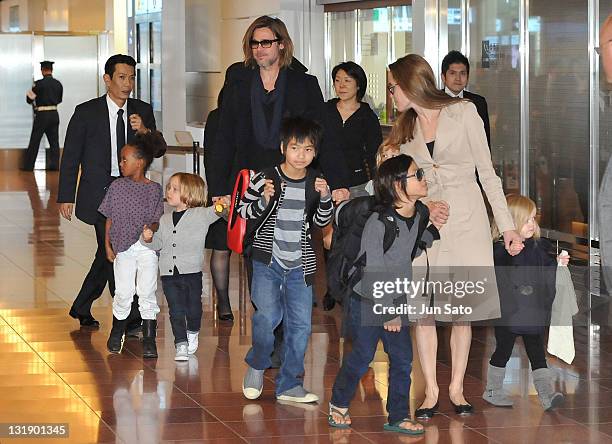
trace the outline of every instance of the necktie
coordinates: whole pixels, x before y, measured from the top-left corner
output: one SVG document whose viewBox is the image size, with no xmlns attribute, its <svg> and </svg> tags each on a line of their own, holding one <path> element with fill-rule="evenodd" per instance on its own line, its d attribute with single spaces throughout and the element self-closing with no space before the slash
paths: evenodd
<svg viewBox="0 0 612 444">
<path fill-rule="evenodd" d="M 120 166 L 121 160 L 121 150 L 126 143 L 125 132 L 125 124 L 123 118 L 124 109 L 119 109 L 117 113 L 116 131 L 117 151 L 117 159 Z"/>
</svg>

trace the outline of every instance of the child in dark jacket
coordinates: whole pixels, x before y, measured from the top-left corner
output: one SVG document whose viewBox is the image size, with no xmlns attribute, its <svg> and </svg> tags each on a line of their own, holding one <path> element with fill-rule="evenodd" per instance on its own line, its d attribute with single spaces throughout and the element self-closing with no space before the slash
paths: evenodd
<svg viewBox="0 0 612 444">
<path fill-rule="evenodd" d="M 557 261 L 560 265 L 568 265 L 569 255 L 558 255 L 557 260 L 548 253 L 551 247 L 548 241 L 539 238 L 540 230 L 536 220 L 536 205 L 530 198 L 518 195 L 507 195 L 508 207 L 523 240 L 524 248 L 517 256 L 510 256 L 506 250 L 503 241 L 498 240 L 494 246 L 494 257 L 496 276 L 500 296 L 501 318 L 495 327 L 496 347 L 488 365 L 487 384 L 483 397 L 485 401 L 500 407 L 512 407 L 513 403 L 504 393 L 503 386 L 506 365 L 511 355 L 515 341 L 518 336 L 522 337 L 531 366 L 534 384 L 541 402 L 545 410 L 550 410 L 561 404 L 565 397 L 560 393 L 554 392 L 552 375 L 547 366 L 545 353 L 544 338 L 545 329 L 550 323 L 551 308 L 555 297 Z M 493 225 L 493 239 L 500 239 L 499 229 Z"/>
<path fill-rule="evenodd" d="M 276 397 L 280 400 L 306 403 L 318 401 L 318 396 L 305 390 L 303 386 L 304 358 L 311 330 L 312 295 L 316 262 L 310 229 L 312 222 L 321 227 L 330 223 L 333 213 L 333 205 L 329 188 L 318 172 L 308 167 L 314 160 L 321 134 L 321 128 L 317 123 L 303 118 L 291 118 L 284 121 L 281 128 L 281 151 L 285 159 L 280 165 L 255 174 L 239 204 L 238 213 L 248 221 L 246 238 L 249 245 L 248 250 L 253 262 L 253 276 L 251 290 L 251 298 L 256 309 L 252 319 L 252 346 L 245 359 L 248 367 L 243 383 L 243 394 L 248 399 L 258 399 L 263 389 L 263 373 L 271 364 L 270 356 L 274 348 L 274 329 L 282 322 L 284 338 L 281 354 L 281 366 L 276 379 Z"/>
<path fill-rule="evenodd" d="M 387 399 L 388 423 L 383 426 L 385 430 L 412 435 L 424 434 L 424 429 L 421 424 L 411 419 L 409 409 L 409 395 L 411 382 L 412 352 L 409 326 L 402 323 L 402 318 L 395 309 L 407 304 L 407 295 L 403 293 L 392 294 L 385 300 L 376 295 L 376 281 L 370 288 L 368 274 L 382 272 L 379 276 L 390 283 L 397 278 L 412 279 L 412 258 L 422 252 L 420 248 L 429 247 L 439 236 L 437 228 L 428 224 L 429 214 L 428 208 L 417 199 L 427 196 L 427 186 L 423 172 L 409 155 L 400 155 L 384 162 L 380 165 L 374 185 L 379 211 L 374 211 L 367 221 L 362 234 L 360 251 L 357 262 L 361 262 L 365 253 L 364 274 L 347 302 L 349 306 L 348 313 L 351 324 L 352 350 L 344 359 L 333 387 L 328 420 L 330 427 L 347 428 L 352 424 L 347 410 L 360 381 L 374 356 L 378 341 L 382 341 L 389 358 L 389 383 Z M 385 250 L 383 244 L 389 220 L 393 222 L 395 234 L 394 242 Z"/>
</svg>

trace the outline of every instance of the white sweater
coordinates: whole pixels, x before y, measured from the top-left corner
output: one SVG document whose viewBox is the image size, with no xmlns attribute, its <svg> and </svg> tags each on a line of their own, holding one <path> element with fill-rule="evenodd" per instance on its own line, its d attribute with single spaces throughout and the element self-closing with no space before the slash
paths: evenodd
<svg viewBox="0 0 612 444">
<path fill-rule="evenodd" d="M 197 207 L 187 209 L 175 227 L 173 223 L 172 213 L 166 213 L 161 217 L 158 230 L 155 234 L 151 243 L 145 242 L 141 235 L 141 244 L 159 252 L 159 268 L 161 276 L 173 275 L 175 265 L 180 274 L 194 273 L 202 271 L 204 256 L 205 239 L 210 225 L 218 220 L 219 216 L 214 211 L 214 207 Z"/>
</svg>

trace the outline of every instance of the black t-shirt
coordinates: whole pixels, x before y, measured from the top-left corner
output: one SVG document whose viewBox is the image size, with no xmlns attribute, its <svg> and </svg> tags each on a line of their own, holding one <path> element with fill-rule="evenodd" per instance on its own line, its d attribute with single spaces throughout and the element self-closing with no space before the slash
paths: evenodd
<svg viewBox="0 0 612 444">
<path fill-rule="evenodd" d="M 413 224 L 414 224 L 416 212 L 416 208 L 413 216 L 409 217 L 408 218 L 401 215 L 395 210 L 394 211 L 396 217 L 400 220 L 405 222 L 408 228 L 408 230 L 412 229 Z"/>
<path fill-rule="evenodd" d="M 435 147 L 435 139 L 434 141 L 428 142 L 427 141 L 426 145 L 433 159 L 434 145 Z"/>
</svg>

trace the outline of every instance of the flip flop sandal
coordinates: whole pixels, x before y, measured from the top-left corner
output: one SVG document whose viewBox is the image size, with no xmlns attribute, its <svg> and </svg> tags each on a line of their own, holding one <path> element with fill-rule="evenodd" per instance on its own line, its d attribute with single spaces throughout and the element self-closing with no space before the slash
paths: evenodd
<svg viewBox="0 0 612 444">
<path fill-rule="evenodd" d="M 417 435 L 421 435 L 425 433 L 424 429 L 417 430 L 409 429 L 401 427 L 401 424 L 407 422 L 413 425 L 420 425 L 420 423 L 409 418 L 406 418 L 391 424 L 387 423 L 383 427 L 385 431 L 390 431 L 410 435 L 416 436 Z"/>
<path fill-rule="evenodd" d="M 340 429 L 346 429 L 350 428 L 350 424 L 344 423 L 339 423 L 334 420 L 333 413 L 341 417 L 344 422 L 346 419 L 350 419 L 349 410 L 343 413 L 336 408 L 330 404 L 330 413 L 328 416 L 328 422 L 329 426 Z"/>
</svg>

